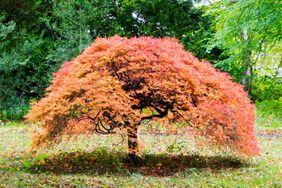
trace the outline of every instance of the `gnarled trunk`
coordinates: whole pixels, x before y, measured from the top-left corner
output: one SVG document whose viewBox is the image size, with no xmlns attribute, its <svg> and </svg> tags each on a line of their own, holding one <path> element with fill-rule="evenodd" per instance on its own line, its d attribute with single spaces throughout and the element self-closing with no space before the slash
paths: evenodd
<svg viewBox="0 0 282 188">
<path fill-rule="evenodd" d="M 135 126 L 131 126 L 127 127 L 128 144 L 128 154 L 129 158 L 133 163 L 137 163 L 139 158 L 139 152 L 137 136 L 137 127 Z"/>
</svg>

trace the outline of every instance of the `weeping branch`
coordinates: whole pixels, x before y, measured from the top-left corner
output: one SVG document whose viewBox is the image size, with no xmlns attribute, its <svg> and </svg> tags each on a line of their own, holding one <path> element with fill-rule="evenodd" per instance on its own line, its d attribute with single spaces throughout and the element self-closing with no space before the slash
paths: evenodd
<svg viewBox="0 0 282 188">
<path fill-rule="evenodd" d="M 106 134 L 115 133 L 112 131 L 116 128 L 121 127 L 122 124 L 118 122 L 112 117 L 108 111 L 104 111 L 101 117 L 98 118 L 98 117 L 101 112 L 100 110 L 95 117 L 87 116 L 87 118 L 88 118 L 93 122 L 94 126 L 94 131 L 101 134 Z M 107 124 L 106 126 L 104 121 L 103 123 L 103 119 L 106 119 L 106 124 Z"/>
</svg>

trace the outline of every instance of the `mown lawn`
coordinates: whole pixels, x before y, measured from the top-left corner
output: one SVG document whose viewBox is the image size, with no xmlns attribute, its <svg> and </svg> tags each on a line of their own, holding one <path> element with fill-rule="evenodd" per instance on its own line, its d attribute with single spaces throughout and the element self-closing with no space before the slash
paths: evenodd
<svg viewBox="0 0 282 188">
<path fill-rule="evenodd" d="M 126 161 L 126 141 L 117 135 L 109 135 L 107 136 L 95 135 L 89 138 L 81 136 L 78 140 L 74 140 L 69 142 L 64 142 L 48 150 L 44 150 L 35 156 L 25 154 L 31 140 L 31 133 L 35 126 L 16 123 L 11 123 L 0 126 L 0 187 L 282 187 L 282 138 L 281 117 L 277 116 L 271 116 L 258 113 L 257 128 L 257 133 L 261 149 L 261 156 L 254 159 L 248 159 L 236 158 L 235 156 L 217 151 L 212 151 L 205 148 L 196 148 L 195 145 L 189 135 L 169 135 L 159 134 L 155 135 L 143 134 L 140 135 L 143 161 L 135 167 Z M 271 122 L 276 124 L 272 126 Z"/>
</svg>

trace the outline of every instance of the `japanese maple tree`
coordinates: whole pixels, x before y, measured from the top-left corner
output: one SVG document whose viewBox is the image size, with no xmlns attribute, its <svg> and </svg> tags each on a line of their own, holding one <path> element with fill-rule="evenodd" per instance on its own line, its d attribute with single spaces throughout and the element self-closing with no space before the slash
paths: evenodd
<svg viewBox="0 0 282 188">
<path fill-rule="evenodd" d="M 168 38 L 159 39 L 150 37 L 131 38 L 129 39 L 116 36 L 108 38 L 99 38 L 79 56 L 69 62 L 64 63 L 59 71 L 55 75 L 51 86 L 47 88 L 47 92 L 44 98 L 33 104 L 31 109 L 27 116 L 28 120 L 40 123 L 44 131 L 33 139 L 33 147 L 37 147 L 54 140 L 59 140 L 63 134 L 97 133 L 106 134 L 111 133 L 118 128 L 127 130 L 129 155 L 134 161 L 138 155 L 137 130 L 143 120 L 158 120 L 166 118 L 174 122 L 181 122 L 189 128 L 195 136 L 204 136 L 211 144 L 219 146 L 226 146 L 239 153 L 250 156 L 257 155 L 259 150 L 254 132 L 255 108 L 240 84 L 234 83 L 229 75 L 213 68 L 209 62 L 200 61 L 189 52 L 185 51 L 180 43 L 176 39 Z"/>
</svg>

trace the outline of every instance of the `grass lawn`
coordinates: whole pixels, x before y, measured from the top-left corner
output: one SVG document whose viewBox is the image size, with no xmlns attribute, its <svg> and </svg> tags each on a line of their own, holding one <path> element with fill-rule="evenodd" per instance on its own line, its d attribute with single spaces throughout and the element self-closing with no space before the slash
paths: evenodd
<svg viewBox="0 0 282 188">
<path fill-rule="evenodd" d="M 143 161 L 137 166 L 133 166 L 126 162 L 126 141 L 117 135 L 96 135 L 89 137 L 82 136 L 75 140 L 68 142 L 64 142 L 48 150 L 44 150 L 35 156 L 31 156 L 25 152 L 30 144 L 31 138 L 31 133 L 35 126 L 15 123 L 0 126 L 0 187 L 282 187 L 282 140 L 281 117 L 277 116 L 266 115 L 262 113 L 258 113 L 257 126 L 257 133 L 261 149 L 261 156 L 254 159 L 242 159 L 222 152 L 209 150 L 205 148 L 196 148 L 195 145 L 189 135 L 159 135 L 140 134 Z"/>
</svg>

